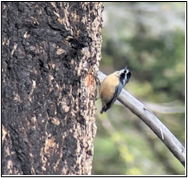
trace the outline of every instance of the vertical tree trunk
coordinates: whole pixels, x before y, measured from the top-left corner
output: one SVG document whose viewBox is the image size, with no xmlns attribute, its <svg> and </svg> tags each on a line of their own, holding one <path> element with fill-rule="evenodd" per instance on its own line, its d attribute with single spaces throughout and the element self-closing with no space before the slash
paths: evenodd
<svg viewBox="0 0 188 178">
<path fill-rule="evenodd" d="M 95 77 L 97 76 L 99 62 L 101 55 L 101 38 L 102 18 L 103 4 L 96 2 L 3 2 L 2 5 L 2 141 L 2 174 L 62 174 L 66 175 L 81 174 L 91 174 L 93 151 L 93 139 L 96 132 L 95 119 L 94 115 L 95 111 L 96 85 Z"/>
</svg>

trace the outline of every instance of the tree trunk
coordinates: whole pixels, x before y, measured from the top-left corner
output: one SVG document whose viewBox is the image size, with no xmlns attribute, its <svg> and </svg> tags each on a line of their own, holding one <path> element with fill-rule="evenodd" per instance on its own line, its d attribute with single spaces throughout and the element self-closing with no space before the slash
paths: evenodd
<svg viewBox="0 0 188 178">
<path fill-rule="evenodd" d="M 103 4 L 96 2 L 3 2 L 2 5 L 2 174 L 45 174 L 82 175 L 91 174 L 93 154 L 93 139 L 96 133 L 95 118 L 96 79 L 101 55 L 101 38 L 102 18 Z"/>
</svg>

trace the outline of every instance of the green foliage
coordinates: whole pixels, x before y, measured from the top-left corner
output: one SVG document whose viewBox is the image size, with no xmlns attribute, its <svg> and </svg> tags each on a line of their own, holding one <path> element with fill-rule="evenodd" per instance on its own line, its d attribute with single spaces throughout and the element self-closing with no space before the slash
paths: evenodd
<svg viewBox="0 0 188 178">
<path fill-rule="evenodd" d="M 104 19 L 106 19 L 104 24 L 103 35 L 102 60 L 101 59 L 100 70 L 107 74 L 115 70 L 118 70 L 128 65 L 132 72 L 132 76 L 130 81 L 124 88 L 142 102 L 155 103 L 160 106 L 167 106 L 171 108 L 175 106 L 181 107 L 185 107 L 185 33 L 184 29 L 185 15 L 185 3 L 181 2 L 155 2 L 118 2 L 116 3 L 104 3 L 105 8 Z M 95 151 L 93 165 L 93 174 L 112 175 L 184 175 L 184 168 L 179 162 L 149 128 L 132 113 L 128 110 L 121 106 L 113 105 L 112 108 L 103 115 L 99 114 L 101 107 L 100 101 L 97 101 L 97 136 L 95 140 Z M 171 131 L 180 141 L 184 146 L 185 138 L 185 113 L 181 112 L 165 114 L 159 111 L 156 115 Z"/>
</svg>

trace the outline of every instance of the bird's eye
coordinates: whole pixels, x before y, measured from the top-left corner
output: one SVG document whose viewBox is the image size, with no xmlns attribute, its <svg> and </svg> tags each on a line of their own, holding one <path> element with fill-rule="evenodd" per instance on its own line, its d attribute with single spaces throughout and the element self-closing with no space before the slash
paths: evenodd
<svg viewBox="0 0 188 178">
<path fill-rule="evenodd" d="M 126 68 L 123 73 L 126 74 L 127 72 Z"/>
</svg>

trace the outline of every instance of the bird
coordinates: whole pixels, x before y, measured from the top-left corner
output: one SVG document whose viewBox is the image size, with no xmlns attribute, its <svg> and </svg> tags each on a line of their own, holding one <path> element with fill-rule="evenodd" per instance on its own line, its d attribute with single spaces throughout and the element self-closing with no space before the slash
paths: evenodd
<svg viewBox="0 0 188 178">
<path fill-rule="evenodd" d="M 105 77 L 105 78 L 101 83 L 99 90 L 99 93 L 102 105 L 102 108 L 100 112 L 102 115 L 102 113 L 107 111 L 113 104 L 116 100 L 124 86 L 128 83 L 130 78 L 132 74 L 131 73 L 127 67 L 127 65 L 125 68 L 119 71 L 117 71 Z"/>
</svg>

